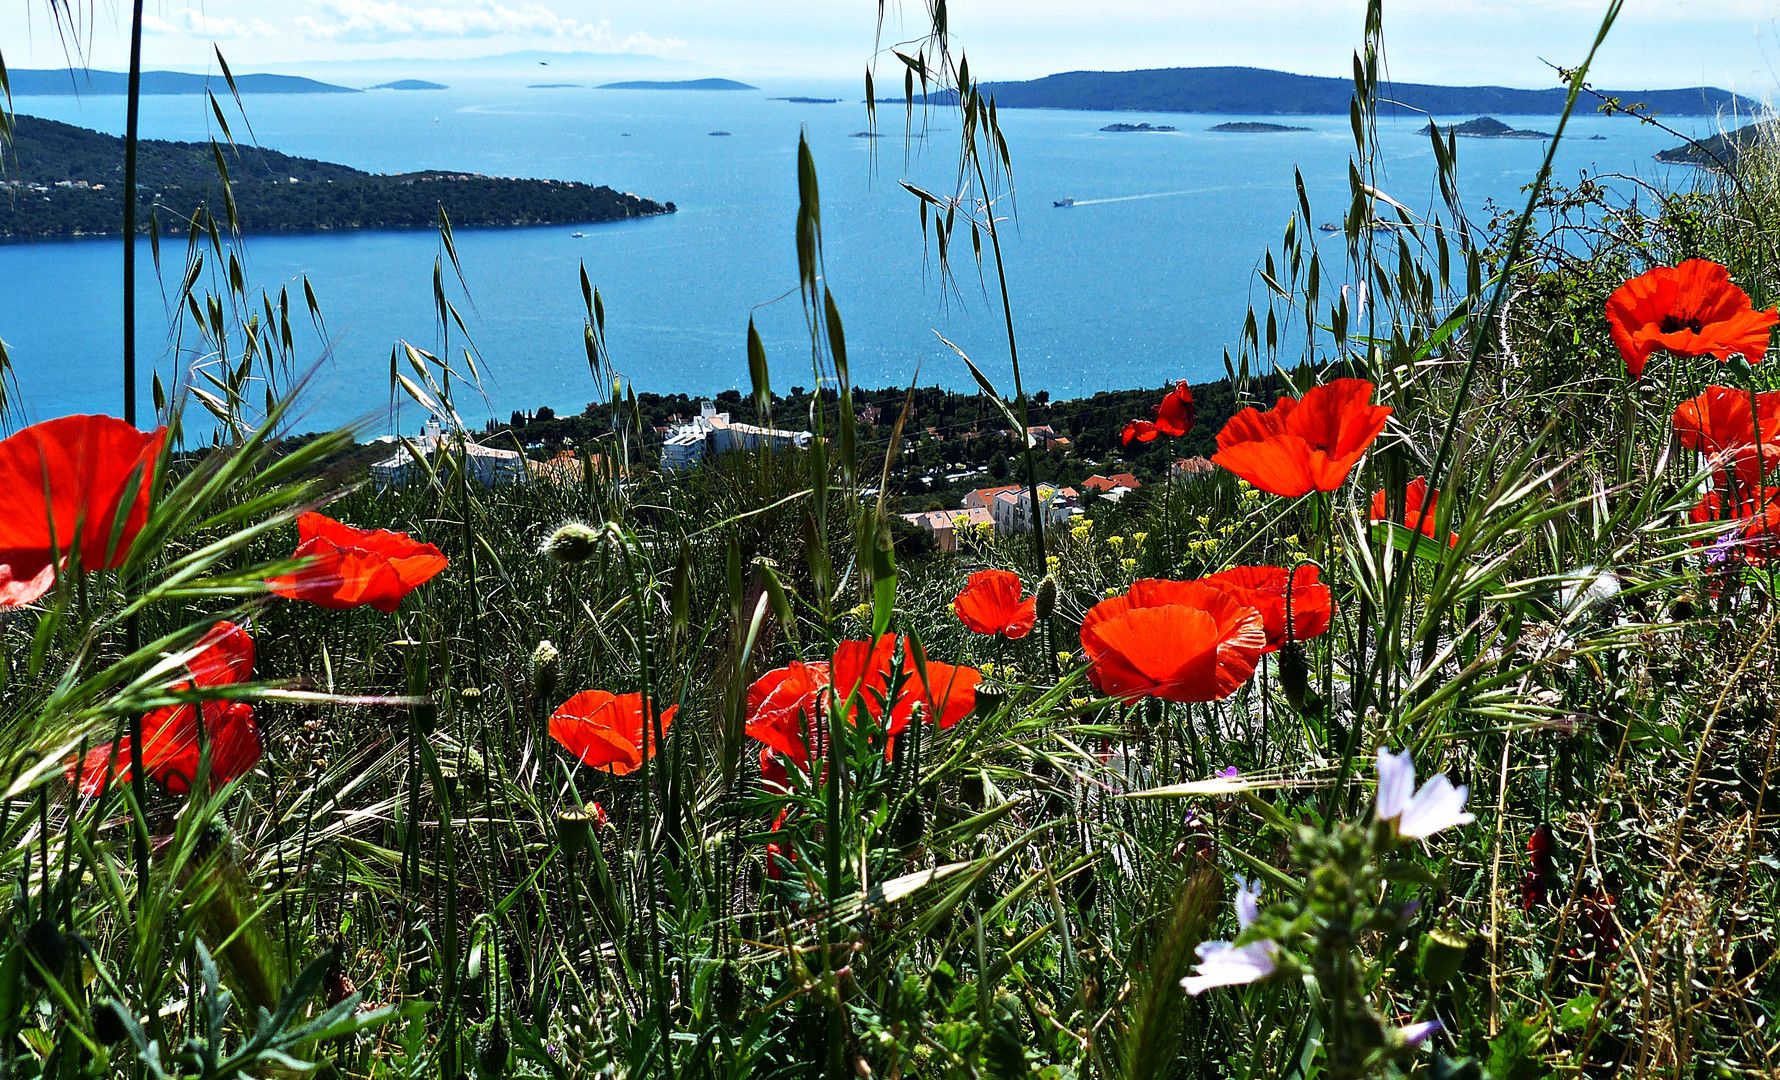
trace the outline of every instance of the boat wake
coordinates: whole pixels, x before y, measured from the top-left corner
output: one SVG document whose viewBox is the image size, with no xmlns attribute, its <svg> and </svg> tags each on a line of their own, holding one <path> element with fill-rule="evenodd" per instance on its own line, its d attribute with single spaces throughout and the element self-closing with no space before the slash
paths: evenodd
<svg viewBox="0 0 1780 1080">
<path fill-rule="evenodd" d="M 1142 200 L 1207 193 L 1223 189 L 1217 188 L 1201 188 L 1094 199 L 1075 199 L 1070 205 L 1078 207 L 1120 202 Z"/>
</svg>

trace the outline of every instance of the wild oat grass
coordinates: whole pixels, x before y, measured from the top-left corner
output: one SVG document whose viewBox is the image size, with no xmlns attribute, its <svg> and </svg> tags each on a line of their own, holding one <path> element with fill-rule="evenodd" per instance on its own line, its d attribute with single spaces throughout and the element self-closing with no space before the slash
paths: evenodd
<svg viewBox="0 0 1780 1080">
<path fill-rule="evenodd" d="M 1366 378 L 1394 415 L 1358 470 L 1335 491 L 1282 500 L 1220 471 L 1034 534 L 969 533 L 957 553 L 899 563 L 888 532 L 890 463 L 858 454 L 842 312 L 825 283 L 816 161 L 801 147 L 796 247 L 819 395 L 810 450 L 735 455 L 665 476 L 603 336 L 603 300 L 584 278 L 589 372 L 611 415 L 606 472 L 483 489 L 449 440 L 410 484 L 382 490 L 343 468 L 353 432 L 281 441 L 304 390 L 287 297 L 250 293 L 217 220 L 192 222 L 180 300 L 215 359 L 181 395 L 161 388 L 155 406 L 180 438 L 185 407 L 203 405 L 216 433 L 167 457 L 144 529 L 117 570 L 66 570 L 36 604 L 0 610 L 0 740 L 9 784 L 0 802 L 0 1052 L 9 1075 L 278 1076 L 314 1068 L 339 1076 L 983 1076 L 1774 1075 L 1777 690 L 1780 653 L 1772 567 L 1721 562 L 1721 529 L 1688 520 L 1711 469 L 1673 440 L 1670 413 L 1709 382 L 1769 391 L 1774 369 L 1670 358 L 1630 381 L 1599 317 L 1607 293 L 1649 265 L 1712 257 L 1765 305 L 1780 153 L 1764 142 L 1729 179 L 1637 204 L 1602 184 L 1553 194 L 1542 172 L 1526 210 L 1487 230 L 1466 215 L 1449 140 L 1426 215 L 1378 191 L 1373 132 L 1383 20 L 1374 3 L 1356 65 L 1354 184 L 1338 265 L 1316 248 L 1303 190 L 1229 364 L 1230 391 L 1264 408 L 1257 376 L 1278 371 L 1297 395 L 1340 377 Z M 1282 646 L 1227 698 L 1193 704 L 1104 698 L 1089 680 L 1080 624 L 1139 577 L 1187 580 L 1239 565 L 1315 566 L 1334 597 L 1330 632 Z M 887 53 L 915 86 L 956 89 L 962 123 L 957 191 L 914 194 L 945 273 L 968 236 L 1008 312 L 1008 358 L 967 361 L 991 408 L 1021 428 L 1025 403 L 997 223 L 1016 162 L 934 6 L 931 37 Z M 810 767 L 763 784 L 748 687 L 771 670 L 893 634 L 911 664 L 889 697 L 945 662 L 982 673 L 966 717 L 942 730 L 922 706 L 892 740 L 877 699 L 856 711 L 837 693 L 806 720 Z M 248 776 L 181 794 L 139 777 L 85 796 L 64 779 L 65 761 L 125 734 L 146 711 L 225 695 L 252 703 L 266 754 Z M 435 543 L 451 563 L 392 612 L 328 609 L 269 596 L 264 581 L 289 571 L 301 512 Z M 581 766 L 548 735 L 552 712 L 581 689 L 644 694 L 675 714 L 627 776 Z M 438 350 L 394 349 L 390 393 L 416 399 L 463 439 L 454 404 L 480 377 L 452 289 L 457 253 L 442 221 Z M 968 573 L 1012 569 L 1040 599 L 1037 627 L 1016 641 L 970 634 L 950 609 Z M 1378 808 L 1372 764 L 1381 747 L 1469 787 L 1469 820 Z M 258 649 L 251 683 L 185 687 L 192 643 L 224 617 L 249 628 Z M 1265 955 L 1273 977 L 1191 994 L 1219 962 L 1203 941 Z M 1443 492 L 1427 536 L 1370 520 L 1376 490 L 1399 521 L 1416 475 Z M 751 380 L 763 411 L 774 372 L 751 350 Z"/>
</svg>

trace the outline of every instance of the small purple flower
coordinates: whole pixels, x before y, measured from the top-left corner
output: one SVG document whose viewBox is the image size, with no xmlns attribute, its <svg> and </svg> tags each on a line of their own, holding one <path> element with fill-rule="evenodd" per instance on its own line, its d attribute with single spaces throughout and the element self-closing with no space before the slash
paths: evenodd
<svg viewBox="0 0 1780 1080">
<path fill-rule="evenodd" d="M 1422 839 L 1451 826 L 1469 824 L 1475 816 L 1463 810 L 1468 797 L 1468 787 L 1461 785 L 1455 788 L 1443 773 L 1436 773 L 1417 791 L 1411 752 L 1395 754 L 1380 746 L 1377 757 L 1378 782 L 1375 813 L 1379 821 L 1395 821 L 1398 835 L 1408 839 Z"/>
<path fill-rule="evenodd" d="M 1245 930 L 1255 921 L 1259 913 L 1260 898 L 1262 889 L 1259 880 L 1252 882 L 1238 875 L 1236 879 L 1238 886 L 1238 892 L 1234 900 L 1240 927 Z"/>
<path fill-rule="evenodd" d="M 1224 941 L 1208 941 L 1197 946 L 1196 952 L 1200 959 L 1196 974 L 1183 978 L 1180 985 L 1189 994 L 1195 996 L 1207 989 L 1219 986 L 1244 985 L 1273 974 L 1277 944 L 1269 939 L 1238 947 Z M 1237 876 L 1238 890 L 1234 901 L 1240 928 L 1246 929 L 1258 918 L 1262 884 Z"/>
<path fill-rule="evenodd" d="M 1225 941 L 1206 941 L 1195 949 L 1200 960 L 1196 974 L 1182 978 L 1180 985 L 1189 995 L 1195 996 L 1213 987 L 1249 984 L 1271 975 L 1275 969 L 1276 943 L 1264 939 L 1238 948 Z"/>
<path fill-rule="evenodd" d="M 1234 780 L 1241 779 L 1241 772 L 1234 766 L 1227 766 L 1215 774 L 1219 778 Z"/>
<path fill-rule="evenodd" d="M 1444 1028 L 1440 1021 L 1435 1020 L 1407 1025 L 1397 1029 L 1397 1034 L 1405 1046 L 1412 1048 L 1418 1047 L 1431 1036 Z"/>
</svg>

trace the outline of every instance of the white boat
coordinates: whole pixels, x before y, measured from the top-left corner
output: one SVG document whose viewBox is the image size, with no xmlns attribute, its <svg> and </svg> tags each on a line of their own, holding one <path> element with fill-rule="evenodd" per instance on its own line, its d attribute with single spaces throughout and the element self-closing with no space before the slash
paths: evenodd
<svg viewBox="0 0 1780 1080">
<path fill-rule="evenodd" d="M 581 231 L 575 231 L 571 233 L 571 238 L 584 238 L 585 234 Z"/>
<path fill-rule="evenodd" d="M 1073 206 L 1075 200 L 1071 197 L 1067 197 L 1060 200 L 1054 201 L 1053 206 L 1061 208 Z"/>
</svg>

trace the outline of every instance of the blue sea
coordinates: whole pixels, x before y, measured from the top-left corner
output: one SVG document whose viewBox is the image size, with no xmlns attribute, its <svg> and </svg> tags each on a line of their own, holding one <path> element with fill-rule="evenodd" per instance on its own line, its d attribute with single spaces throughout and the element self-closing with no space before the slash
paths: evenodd
<svg viewBox="0 0 1780 1080">
<path fill-rule="evenodd" d="M 927 118 L 925 139 L 904 140 L 902 106 L 879 108 L 879 139 L 854 137 L 868 125 L 858 86 L 768 85 L 758 92 L 529 89 L 519 81 L 480 80 L 443 90 L 244 98 L 253 141 L 272 149 L 383 172 L 440 169 L 588 181 L 678 204 L 678 213 L 624 224 L 457 231 L 455 239 L 469 293 L 459 301 L 484 362 L 483 397 L 459 393 L 459 409 L 470 423 L 540 406 L 575 412 L 601 394 L 584 360 L 580 265 L 604 295 L 612 361 L 639 391 L 706 393 L 749 387 L 744 331 L 754 316 L 766 343 L 776 389 L 813 383 L 793 245 L 798 137 L 807 136 L 820 174 L 826 272 L 844 320 L 855 384 L 972 386 L 968 370 L 935 334 L 952 339 L 1006 390 L 1012 383 L 992 269 L 979 280 L 964 235 L 953 250 L 957 287 L 942 282 L 903 179 L 944 194 L 956 170 L 957 118 L 939 111 Z M 1234 347 L 1250 297 L 1261 300 L 1256 264 L 1294 209 L 1293 166 L 1302 170 L 1318 221 L 1340 222 L 1348 200 L 1346 173 L 1352 142 L 1346 117 L 1293 118 L 1007 110 L 1000 114 L 1014 163 L 1013 199 L 999 205 L 1025 388 L 1059 397 L 1221 375 L 1223 348 Z M 299 430 L 367 420 L 372 431 L 418 426 L 415 406 L 390 416 L 391 344 L 438 345 L 431 277 L 441 246 L 436 231 L 414 230 L 247 237 L 240 252 L 252 288 L 290 287 L 297 310 L 307 274 L 323 307 L 332 350 L 293 312 L 302 352 L 321 366 L 302 406 Z M 79 411 L 120 412 L 120 239 L 0 243 L 0 324 L 30 420 Z M 1692 176 L 1651 159 L 1675 139 L 1634 121 L 1582 115 L 1558 153 L 1556 179 L 1573 182 L 1582 169 L 1685 184 Z M 1543 155 L 1543 141 L 1460 139 L 1460 187 L 1474 220 L 1484 220 L 1488 202 L 1518 207 Z M 146 240 L 139 247 L 143 408 L 151 370 L 170 384 L 206 358 L 175 348 L 166 298 L 176 289 L 184 236 L 162 238 L 171 281 L 154 281 Z M 1385 188 L 1420 211 L 1432 205 L 1432 152 L 1417 120 L 1381 121 Z M 217 130 L 203 97 L 163 97 L 144 99 L 144 137 L 201 140 Z M 16 111 L 121 133 L 123 98 L 20 98 Z M 1289 134 L 1212 134 L 1211 125 L 1248 118 L 1312 127 Z M 1110 122 L 1173 124 L 1176 134 L 1102 133 Z M 1500 117 L 1514 126 L 1551 130 L 1555 117 Z M 1342 262 L 1342 237 L 1318 233 L 1332 265 Z M 841 97 L 835 105 L 772 101 L 779 95 Z M 1682 119 L 1682 129 L 1706 135 L 1714 120 Z M 238 115 L 230 120 L 237 140 L 250 138 Z"/>
</svg>

